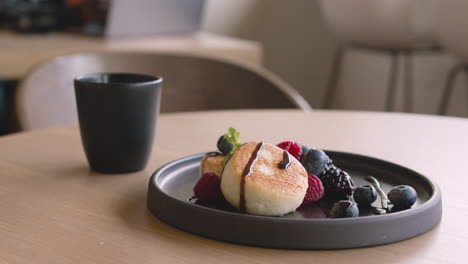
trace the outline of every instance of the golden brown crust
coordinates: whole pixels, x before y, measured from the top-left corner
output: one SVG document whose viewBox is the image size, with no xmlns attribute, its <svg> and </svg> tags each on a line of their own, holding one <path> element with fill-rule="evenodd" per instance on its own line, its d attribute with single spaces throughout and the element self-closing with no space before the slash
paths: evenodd
<svg viewBox="0 0 468 264">
<path fill-rule="evenodd" d="M 201 176 L 202 175 L 207 172 L 212 172 L 216 174 L 216 175 L 220 177 L 222 173 L 222 167 L 221 163 L 225 156 L 223 155 L 215 155 L 217 156 L 210 155 L 206 155 L 202 158 L 201 162 L 200 169 Z"/>
<path fill-rule="evenodd" d="M 283 215 L 295 210 L 301 204 L 308 186 L 308 175 L 301 163 L 296 159 L 288 154 L 291 163 L 287 169 L 280 169 L 279 164 L 284 160 L 284 150 L 270 144 L 266 144 L 261 145 L 260 142 L 252 142 L 243 145 L 236 150 L 231 158 L 225 166 L 221 180 L 221 189 L 226 200 L 232 205 L 242 211 L 244 210 L 249 213 L 261 215 Z M 244 171 L 249 173 L 243 178 Z M 246 169 L 250 163 L 252 166 Z"/>
<path fill-rule="evenodd" d="M 307 187 L 308 182 L 303 180 L 308 177 L 304 168 L 300 162 L 293 158 L 291 158 L 291 165 L 286 169 L 281 169 L 278 165 L 283 159 L 283 150 L 271 144 L 265 144 L 262 149 L 250 173 L 246 179 L 247 184 L 250 182 L 263 185 L 267 188 L 273 188 L 278 191 L 295 193 L 304 188 L 304 184 Z"/>
</svg>

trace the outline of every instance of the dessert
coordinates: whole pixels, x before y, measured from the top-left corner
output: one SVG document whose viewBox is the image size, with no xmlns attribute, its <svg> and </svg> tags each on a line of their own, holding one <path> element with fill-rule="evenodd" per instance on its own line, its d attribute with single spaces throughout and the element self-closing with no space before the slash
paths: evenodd
<svg viewBox="0 0 468 264">
<path fill-rule="evenodd" d="M 371 176 L 364 177 L 372 185 L 366 185 L 355 188 L 353 179 L 347 172 L 337 167 L 323 150 L 312 148 L 294 141 L 284 141 L 276 145 L 260 141 L 241 144 L 239 132 L 230 127 L 227 134 L 220 136 L 216 144 L 219 152 L 209 152 L 202 159 L 200 163 L 200 177 L 193 189 L 198 202 L 225 205 L 242 213 L 267 216 L 280 216 L 293 212 L 298 208 L 304 210 L 311 208 L 319 207 L 327 217 L 334 218 L 355 217 L 359 216 L 359 209 L 364 210 L 364 214 L 381 214 L 408 209 L 415 203 L 417 196 L 416 191 L 410 186 L 404 185 L 395 187 L 386 195 L 381 188 L 377 179 Z M 380 196 L 381 208 L 372 206 L 378 195 Z"/>
<path fill-rule="evenodd" d="M 268 143 L 260 142 L 252 142 L 240 146 L 233 154 L 225 166 L 221 178 L 221 190 L 227 202 L 242 212 L 246 212 L 251 214 L 273 216 L 280 216 L 291 212 L 301 205 L 308 187 L 308 175 L 304 168 L 297 159 L 291 156 L 288 152 Z"/>
<path fill-rule="evenodd" d="M 221 176 L 223 168 L 221 164 L 225 156 L 219 153 L 215 152 L 210 152 L 205 155 L 202 159 L 200 165 L 200 175 L 202 175 L 206 173 L 213 173 L 219 177 Z"/>
</svg>

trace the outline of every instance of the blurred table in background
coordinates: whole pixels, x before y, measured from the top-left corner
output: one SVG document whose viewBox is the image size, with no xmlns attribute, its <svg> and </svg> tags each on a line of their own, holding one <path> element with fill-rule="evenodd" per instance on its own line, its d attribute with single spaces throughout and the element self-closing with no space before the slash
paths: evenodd
<svg viewBox="0 0 468 264">
<path fill-rule="evenodd" d="M 245 63 L 260 64 L 262 59 L 262 46 L 257 42 L 229 37 L 203 32 L 185 35 L 167 35 L 120 38 L 107 38 L 68 33 L 20 34 L 9 31 L 0 31 L 0 135 L 15 131 L 15 126 L 10 118 L 13 112 L 14 91 L 17 81 L 27 74 L 30 69 L 44 61 L 59 56 L 72 53 L 106 51 L 128 51 L 161 52 L 165 51 L 207 55 L 235 59 Z"/>
<path fill-rule="evenodd" d="M 233 58 L 247 62 L 257 64 L 261 63 L 262 49 L 259 43 L 252 41 L 238 39 L 203 32 L 187 35 L 144 36 L 140 37 L 110 39 L 67 33 L 21 34 L 0 30 L 0 79 L 20 79 L 33 66 L 45 60 L 58 56 L 72 53 L 98 51 L 175 51 L 205 54 L 228 58 Z"/>
</svg>

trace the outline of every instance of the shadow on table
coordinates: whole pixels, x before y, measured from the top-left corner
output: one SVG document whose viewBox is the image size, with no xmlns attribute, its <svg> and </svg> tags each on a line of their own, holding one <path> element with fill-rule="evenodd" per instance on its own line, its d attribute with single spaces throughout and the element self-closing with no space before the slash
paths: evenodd
<svg viewBox="0 0 468 264">
<path fill-rule="evenodd" d="M 161 239 L 172 243 L 176 243 L 181 246 L 187 244 L 200 243 L 206 245 L 217 243 L 220 242 L 190 234 L 175 228 L 163 222 L 151 214 L 147 207 L 146 184 L 144 189 L 139 186 L 131 189 L 131 191 L 125 194 L 119 205 L 116 209 L 116 214 L 120 219 L 124 221 L 127 226 L 137 231 L 140 238 L 143 233 L 143 238 L 148 241 L 153 242 L 156 244 L 161 243 Z"/>
</svg>

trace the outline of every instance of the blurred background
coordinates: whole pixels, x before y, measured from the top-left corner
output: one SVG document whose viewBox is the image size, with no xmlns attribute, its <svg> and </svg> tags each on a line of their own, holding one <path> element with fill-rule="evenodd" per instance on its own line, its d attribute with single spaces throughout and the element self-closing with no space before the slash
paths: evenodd
<svg viewBox="0 0 468 264">
<path fill-rule="evenodd" d="M 468 87 L 465 77 L 457 74 L 464 72 L 464 48 L 462 44 L 466 35 L 456 31 L 468 5 L 459 0 L 351 0 L 347 1 L 325 0 L 290 0 L 194 0 L 172 1 L 172 5 L 178 1 L 180 7 L 189 7 L 181 17 L 160 14 L 151 16 L 152 10 L 166 6 L 171 0 L 162 1 L 86 0 L 1 0 L 0 5 L 0 30 L 22 34 L 50 34 L 49 32 L 68 32 L 100 37 L 129 37 L 144 35 L 186 34 L 192 32 L 206 32 L 259 43 L 262 48 L 261 64 L 289 83 L 315 108 L 324 108 L 381 111 L 401 111 L 425 114 L 440 114 L 446 86 L 454 85 L 443 114 L 466 117 L 468 112 Z M 200 10 L 200 20 L 185 31 L 172 26 L 185 17 L 197 15 Z M 139 8 L 148 16 L 132 17 L 126 10 Z M 4 79 L 3 87 L 16 84 Z M 3 93 L 1 99 L 10 95 Z M 0 61 L 1 67 L 9 67 L 4 64 Z M 458 10 L 459 16 L 452 10 Z"/>
<path fill-rule="evenodd" d="M 287 1 L 275 0 L 210 0 L 207 5 L 203 26 L 205 30 L 259 41 L 264 46 L 264 65 L 288 81 L 316 108 L 322 107 L 335 50 L 340 41 L 329 28 L 320 9 L 320 1 L 300 0 Z M 366 50 L 355 49 L 350 51 L 344 56 L 333 108 L 383 111 L 390 64 L 387 54 Z M 413 113 L 437 114 L 448 71 L 462 59 L 447 51 L 439 52 L 422 52 L 413 56 Z M 409 8 L 428 13 L 421 16 L 418 26 L 426 32 L 434 29 L 434 16 L 430 5 L 434 5 L 434 1 L 428 0 L 419 1 L 415 0 L 351 0 L 341 4 L 347 13 L 373 12 L 365 9 L 370 3 L 373 9 L 381 8 L 389 13 L 396 12 L 405 13 Z M 466 116 L 468 112 L 466 83 L 463 75 L 455 85 L 454 93 L 451 97 L 448 114 L 458 116 Z M 403 111 L 404 94 L 403 89 L 403 78 L 398 78 L 395 110 Z M 377 20 L 372 26 L 378 31 L 380 26 Z M 403 76 L 403 68 L 399 66 L 399 76 Z M 444 2 L 465 2 L 457 0 L 448 0 Z M 402 21 L 413 19 L 403 17 Z M 380 33 L 385 34 L 384 27 Z"/>
</svg>

